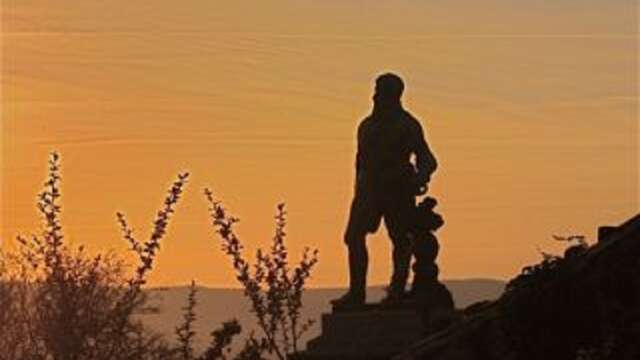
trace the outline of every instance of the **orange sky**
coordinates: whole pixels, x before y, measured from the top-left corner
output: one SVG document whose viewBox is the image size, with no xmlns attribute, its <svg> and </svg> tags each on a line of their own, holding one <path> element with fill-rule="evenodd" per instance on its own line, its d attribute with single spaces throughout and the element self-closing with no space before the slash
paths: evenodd
<svg viewBox="0 0 640 360">
<path fill-rule="evenodd" d="M 193 176 L 164 243 L 152 280 L 154 284 L 185 283 L 193 279 L 210 286 L 234 285 L 232 274 L 209 225 L 202 190 L 209 185 L 241 220 L 239 230 L 251 253 L 270 241 L 275 203 L 286 200 L 290 214 L 289 243 L 295 255 L 306 245 L 320 248 L 321 261 L 312 281 L 317 286 L 346 284 L 346 261 L 342 238 L 353 182 L 354 132 L 358 121 L 369 111 L 372 82 L 377 73 L 389 70 L 400 72 L 407 84 L 405 105 L 422 120 L 429 141 L 441 165 L 430 186 L 447 223 L 440 232 L 442 273 L 445 278 L 480 277 L 508 278 L 539 258 L 538 249 L 560 251 L 551 234 L 583 233 L 593 239 L 597 225 L 620 222 L 638 211 L 637 22 L 636 1 L 626 0 L 557 1 L 546 4 L 505 1 L 309 1 L 152 1 L 8 0 L 2 2 L 2 240 L 36 230 L 38 222 L 34 201 L 45 174 L 47 153 L 58 149 L 63 159 L 64 222 L 69 240 L 98 249 L 126 249 L 115 222 L 115 211 L 125 212 L 141 237 L 149 233 L 151 221 L 170 182 L 179 171 L 188 170 Z M 384 234 L 371 237 L 372 258 L 371 283 L 385 283 L 389 275 L 389 243 Z"/>
</svg>

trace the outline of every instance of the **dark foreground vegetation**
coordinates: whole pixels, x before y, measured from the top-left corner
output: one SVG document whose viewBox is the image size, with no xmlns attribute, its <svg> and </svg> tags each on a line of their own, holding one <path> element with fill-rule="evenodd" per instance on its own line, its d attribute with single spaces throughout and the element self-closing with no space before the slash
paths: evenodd
<svg viewBox="0 0 640 360">
<path fill-rule="evenodd" d="M 290 267 L 285 242 L 286 211 L 283 204 L 277 207 L 275 235 L 270 250 L 258 252 L 255 264 L 250 264 L 243 255 L 241 241 L 232 228 L 237 219 L 229 215 L 210 191 L 206 191 L 213 226 L 220 238 L 223 250 L 230 256 L 238 279 L 244 288 L 261 332 L 248 334 L 241 350 L 231 355 L 232 340 L 243 331 L 240 323 L 233 319 L 212 327 L 210 344 L 202 352 L 194 348 L 197 293 L 194 282 L 185 303 L 182 324 L 177 324 L 174 339 L 163 338 L 143 325 L 139 315 L 153 310 L 148 304 L 144 288 L 170 221 L 189 177 L 188 173 L 178 174 L 153 222 L 153 229 L 148 239 L 140 242 L 122 213 L 117 213 L 116 219 L 123 236 L 138 261 L 131 267 L 122 258 L 111 252 L 90 255 L 83 246 L 71 247 L 64 237 L 60 220 L 61 177 L 59 156 L 54 153 L 49 160 L 49 174 L 36 204 L 44 225 L 38 234 L 17 237 L 15 249 L 2 249 L 0 256 L 0 360 L 120 360 L 139 359 L 146 360 L 283 359 L 300 348 L 299 339 L 312 323 L 300 316 L 304 287 L 317 260 L 317 251 L 306 250 L 298 264 Z"/>
</svg>

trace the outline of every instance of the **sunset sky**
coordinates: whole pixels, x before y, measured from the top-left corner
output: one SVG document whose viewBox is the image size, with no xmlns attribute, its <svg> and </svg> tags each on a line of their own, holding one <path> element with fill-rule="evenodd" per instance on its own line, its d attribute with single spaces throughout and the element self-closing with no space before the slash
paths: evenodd
<svg viewBox="0 0 640 360">
<path fill-rule="evenodd" d="M 250 253 L 270 242 L 275 204 L 285 200 L 289 210 L 289 244 L 295 258 L 305 245 L 320 248 L 320 263 L 313 276 L 312 286 L 346 285 L 346 252 L 341 239 L 353 190 L 354 138 L 356 125 L 370 110 L 373 79 L 384 70 L 400 73 L 407 85 L 403 104 L 421 120 L 429 142 L 441 165 L 433 179 L 430 190 L 447 222 L 438 235 L 442 248 L 439 260 L 443 278 L 488 277 L 506 279 L 540 258 L 539 249 L 558 253 L 564 245 L 553 242 L 551 235 L 585 234 L 593 241 L 597 225 L 617 224 L 638 212 L 638 8 L 634 0 L 478 1 L 391 0 L 167 1 L 6 0 L 2 2 L 1 237 L 6 246 L 18 233 L 28 234 L 39 229 L 35 201 L 44 179 L 48 153 L 59 150 L 63 163 L 63 219 L 68 240 L 95 250 L 126 251 L 115 221 L 115 211 L 125 212 L 142 240 L 150 233 L 152 219 L 176 173 L 187 170 L 193 175 L 164 242 L 152 280 L 153 285 L 182 284 L 194 279 L 208 286 L 235 286 L 231 270 L 209 223 L 202 189 L 209 186 L 241 221 L 238 229 Z M 368 240 L 372 251 L 370 283 L 387 283 L 390 265 L 389 241 L 384 231 Z"/>
</svg>

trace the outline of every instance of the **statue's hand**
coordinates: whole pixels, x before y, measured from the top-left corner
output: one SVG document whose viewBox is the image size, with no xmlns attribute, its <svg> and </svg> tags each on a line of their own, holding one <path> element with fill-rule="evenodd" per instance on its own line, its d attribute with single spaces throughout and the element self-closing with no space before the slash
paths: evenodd
<svg viewBox="0 0 640 360">
<path fill-rule="evenodd" d="M 428 185 L 427 184 L 423 184 L 425 185 L 419 186 L 417 187 L 415 193 L 416 196 L 420 196 L 426 194 L 426 193 L 428 189 Z"/>
<path fill-rule="evenodd" d="M 412 178 L 412 183 L 414 191 L 415 196 L 420 196 L 425 194 L 428 190 L 428 179 L 425 181 L 421 181 L 416 177 Z"/>
</svg>

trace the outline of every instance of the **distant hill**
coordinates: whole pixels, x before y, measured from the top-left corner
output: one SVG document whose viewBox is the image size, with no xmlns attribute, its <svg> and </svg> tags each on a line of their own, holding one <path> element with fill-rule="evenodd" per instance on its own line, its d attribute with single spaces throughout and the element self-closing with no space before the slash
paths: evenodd
<svg viewBox="0 0 640 360">
<path fill-rule="evenodd" d="M 249 305 L 240 289 L 222 289 L 198 287 L 196 312 L 198 317 L 196 328 L 198 332 L 197 344 L 203 347 L 209 340 L 208 334 L 224 321 L 235 318 L 239 320 L 245 330 L 245 334 L 256 328 L 251 314 Z M 170 339 L 174 338 L 174 329 L 181 321 L 182 308 L 186 303 L 188 287 L 181 287 L 156 288 L 148 290 L 151 296 L 151 304 L 159 308 L 159 313 L 155 314 L 144 315 L 143 320 L 145 324 L 158 333 L 167 335 Z M 503 281 L 487 279 L 464 279 L 443 281 L 452 293 L 456 302 L 457 307 L 462 308 L 478 301 L 498 298 L 503 291 L 505 285 Z M 341 288 L 321 288 L 317 289 L 309 289 L 305 294 L 304 300 L 303 317 L 318 320 L 321 313 L 330 311 L 329 301 L 341 295 L 345 290 Z M 381 285 L 369 289 L 368 301 L 374 301 L 383 297 L 385 291 Z M 320 334 L 319 326 L 317 322 L 304 338 L 303 342 Z"/>
</svg>

